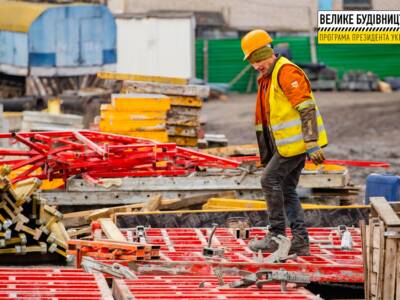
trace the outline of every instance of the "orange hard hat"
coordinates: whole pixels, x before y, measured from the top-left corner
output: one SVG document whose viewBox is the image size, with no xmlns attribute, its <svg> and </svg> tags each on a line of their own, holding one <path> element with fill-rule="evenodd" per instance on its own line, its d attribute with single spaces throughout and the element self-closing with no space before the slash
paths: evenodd
<svg viewBox="0 0 400 300">
<path fill-rule="evenodd" d="M 242 38 L 241 43 L 241 47 L 244 54 L 244 60 L 248 59 L 248 58 L 254 51 L 271 43 L 272 39 L 266 31 L 260 29 L 256 29 L 249 32 Z"/>
</svg>

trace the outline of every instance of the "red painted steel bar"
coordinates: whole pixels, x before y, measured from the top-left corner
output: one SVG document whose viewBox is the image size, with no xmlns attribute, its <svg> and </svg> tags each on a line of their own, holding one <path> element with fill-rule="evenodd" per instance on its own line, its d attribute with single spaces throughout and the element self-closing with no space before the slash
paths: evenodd
<svg viewBox="0 0 400 300">
<path fill-rule="evenodd" d="M 77 132 L 73 132 L 73 135 L 80 141 L 84 144 L 90 149 L 94 151 L 98 154 L 103 157 L 103 159 L 107 157 L 108 156 L 108 152 L 103 148 L 99 146 L 95 143 L 86 137 L 82 134 L 80 132 L 76 131 Z"/>
<path fill-rule="evenodd" d="M 22 143 L 36 151 L 41 154 L 44 154 L 45 152 L 45 151 L 42 144 L 32 142 L 28 139 L 24 137 L 18 133 L 13 133 L 12 136 L 18 141 Z"/>
<path fill-rule="evenodd" d="M 342 165 L 360 167 L 376 167 L 389 168 L 390 166 L 390 164 L 386 162 L 370 161 L 347 160 L 346 160 L 326 160 L 325 159 L 324 164 L 331 164 Z"/>
<path fill-rule="evenodd" d="M 237 168 L 240 163 L 235 161 L 201 153 L 181 147 L 177 147 L 175 143 L 160 143 L 145 139 L 82 130 L 82 131 L 19 133 L 17 134 L 0 134 L 0 138 L 6 138 L 15 140 L 31 149 L 26 151 L 0 149 L 0 155 L 3 155 L 0 165 L 9 164 L 12 170 L 17 170 L 26 166 L 30 167 L 13 180 L 14 182 L 31 177 L 54 179 L 61 178 L 65 180 L 71 176 L 84 173 L 96 181 L 101 177 L 146 176 L 184 176 L 196 171 L 196 167 Z M 18 161 L 7 159 L 11 155 L 28 156 L 25 160 Z M 33 174 L 40 166 L 43 170 L 41 174 Z"/>
<path fill-rule="evenodd" d="M 372 161 L 350 160 L 325 160 L 323 164 L 326 165 L 342 165 L 346 166 L 365 167 L 374 167 L 389 168 L 390 164 L 386 162 Z M 253 161 L 254 161 L 258 162 L 261 158 L 257 155 L 253 155 L 255 156 L 234 156 L 229 158 L 233 160 L 240 162 Z M 310 162 L 311 164 L 311 161 L 307 161 Z"/>
</svg>

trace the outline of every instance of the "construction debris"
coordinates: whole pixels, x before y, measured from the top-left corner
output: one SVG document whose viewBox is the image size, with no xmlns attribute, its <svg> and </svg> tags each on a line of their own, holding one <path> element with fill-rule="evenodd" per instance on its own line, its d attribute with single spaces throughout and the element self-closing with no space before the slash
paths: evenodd
<svg viewBox="0 0 400 300">
<path fill-rule="evenodd" d="M 97 76 L 104 79 L 122 81 L 123 86 L 120 92 L 124 94 L 114 94 L 112 100 L 112 105 L 103 105 L 100 124 L 100 130 L 107 132 L 122 133 L 137 137 L 150 138 L 161 142 L 165 142 L 169 141 L 181 146 L 189 146 L 193 147 L 197 146 L 198 141 L 199 119 L 199 114 L 202 103 L 201 97 L 208 97 L 209 93 L 209 86 L 188 85 L 188 80 L 183 78 L 177 78 L 101 72 Z M 117 102 L 124 102 L 124 107 L 117 108 Z M 120 111 L 124 111 L 124 114 L 120 113 L 112 113 L 113 110 Z"/>
<path fill-rule="evenodd" d="M 141 261 L 155 259 L 159 259 L 160 255 L 160 246 L 155 244 L 143 243 L 144 242 L 138 243 L 122 241 L 117 242 L 117 241 L 103 239 L 93 240 L 84 240 L 72 239 L 68 241 L 68 254 L 76 256 L 76 266 L 81 267 L 83 257 L 88 256 L 96 259 L 107 260 Z"/>
<path fill-rule="evenodd" d="M 175 142 L 177 145 L 184 146 L 196 147 L 198 144 L 198 139 L 200 123 L 199 120 L 200 111 L 202 104 L 202 99 L 195 97 L 171 97 L 171 108 L 168 112 L 167 121 L 167 128 L 170 142 Z"/>
<path fill-rule="evenodd" d="M 89 224 L 91 221 L 95 221 L 101 218 L 109 218 L 115 220 L 115 213 L 127 213 L 135 211 L 153 211 L 157 209 L 162 210 L 166 210 L 187 209 L 194 206 L 197 207 L 202 205 L 214 197 L 233 197 L 236 195 L 232 192 L 224 192 L 220 193 L 207 193 L 195 196 L 178 198 L 176 199 L 162 199 L 161 194 L 154 194 L 154 196 L 150 198 L 145 202 L 97 209 L 73 212 L 64 214 L 63 223 L 66 227 L 77 227 Z"/>
<path fill-rule="evenodd" d="M 24 111 L 22 114 L 22 124 L 21 130 L 27 132 L 32 131 L 58 131 L 79 129 L 83 129 L 83 117 L 78 115 L 66 114 L 54 114 L 45 112 L 29 111 Z"/>
<path fill-rule="evenodd" d="M 364 235 L 363 239 L 365 243 L 363 250 L 366 263 L 366 273 L 365 291 L 366 299 L 398 299 L 400 296 L 400 288 L 398 275 L 400 271 L 399 266 L 400 256 L 399 251 L 400 247 L 399 240 L 400 236 L 399 231 L 400 226 L 399 207 L 398 202 L 390 203 L 383 197 L 371 197 L 371 214 L 369 220 L 369 225 L 363 227 Z"/>
<path fill-rule="evenodd" d="M 133 94 L 113 94 L 111 104 L 101 104 L 101 110 L 99 127 L 100 131 L 127 135 L 135 137 L 152 139 L 161 142 L 168 142 L 168 135 L 166 125 L 166 116 L 167 112 L 170 107 L 170 99 L 159 95 Z"/>
<path fill-rule="evenodd" d="M 63 226 L 60 222 L 63 215 L 53 207 L 47 205 L 45 200 L 41 198 L 35 193 L 41 184 L 40 180 L 33 178 L 18 182 L 13 188 L 10 181 L 5 176 L 10 170 L 4 167 L 0 178 L 1 184 L 0 188 L 2 201 L 0 204 L 0 214 L 1 226 L 4 230 L 0 232 L 0 260 L 4 262 L 7 261 L 10 263 L 18 259 L 13 257 L 15 253 L 20 255 L 24 254 L 28 256 L 35 253 L 60 255 L 63 259 L 67 259 L 67 245 L 68 237 Z"/>
<path fill-rule="evenodd" d="M 378 83 L 379 79 L 377 75 L 372 72 L 355 71 L 351 71 L 344 74 L 341 82 L 340 83 L 340 90 L 359 91 L 378 91 Z"/>
<path fill-rule="evenodd" d="M 195 172 L 197 167 L 236 168 L 240 163 L 228 159 L 216 157 L 180 147 L 173 143 L 157 143 L 149 140 L 90 131 L 61 131 L 63 132 L 17 133 L 0 134 L 0 139 L 13 139 L 28 150 L 0 149 L 0 153 L 4 156 L 24 156 L 30 158 L 18 160 L 2 159 L 0 165 L 9 165 L 13 171 L 29 165 L 30 167 L 12 180 L 14 182 L 33 177 L 41 179 L 50 179 L 61 178 L 66 182 L 69 177 L 78 174 L 93 184 L 101 184 L 101 178 L 132 176 L 154 176 L 167 175 L 171 176 L 186 175 Z M 31 173 L 41 168 L 41 174 Z"/>
</svg>

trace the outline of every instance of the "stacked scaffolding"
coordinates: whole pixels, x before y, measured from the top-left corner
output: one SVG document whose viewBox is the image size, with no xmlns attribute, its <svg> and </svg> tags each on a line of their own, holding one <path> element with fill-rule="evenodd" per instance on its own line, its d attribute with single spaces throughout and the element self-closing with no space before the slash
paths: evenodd
<svg viewBox="0 0 400 300">
<path fill-rule="evenodd" d="M 113 94 L 111 104 L 102 104 L 101 110 L 99 127 L 100 131 L 156 140 L 162 142 L 168 142 L 168 136 L 166 126 L 166 120 L 167 112 L 170 107 L 170 99 L 157 95 L 135 94 Z"/>
</svg>

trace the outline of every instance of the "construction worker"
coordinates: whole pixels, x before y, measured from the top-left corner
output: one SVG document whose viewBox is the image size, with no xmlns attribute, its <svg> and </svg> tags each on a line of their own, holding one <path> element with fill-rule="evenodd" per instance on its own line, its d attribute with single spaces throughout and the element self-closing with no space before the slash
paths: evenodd
<svg viewBox="0 0 400 300">
<path fill-rule="evenodd" d="M 252 251 L 260 251 L 273 252 L 278 249 L 278 244 L 271 238 L 280 235 L 285 235 L 286 222 L 285 212 L 292 232 L 292 245 L 289 253 L 302 256 L 309 255 L 309 239 L 304 220 L 304 213 L 296 189 L 301 172 L 305 165 L 306 155 L 316 164 L 321 164 L 324 160 L 324 154 L 321 148 L 327 145 L 327 137 L 322 118 L 314 99 L 309 80 L 302 69 L 284 57 L 275 55 L 271 45 L 272 39 L 266 31 L 257 29 L 249 32 L 240 40 L 245 59 L 260 73 L 258 80 L 258 91 L 256 103 L 255 117 L 256 133 L 259 147 L 261 163 L 265 166 L 261 179 L 262 190 L 267 202 L 269 223 L 269 233 L 264 239 L 250 241 L 249 246 Z"/>
</svg>

